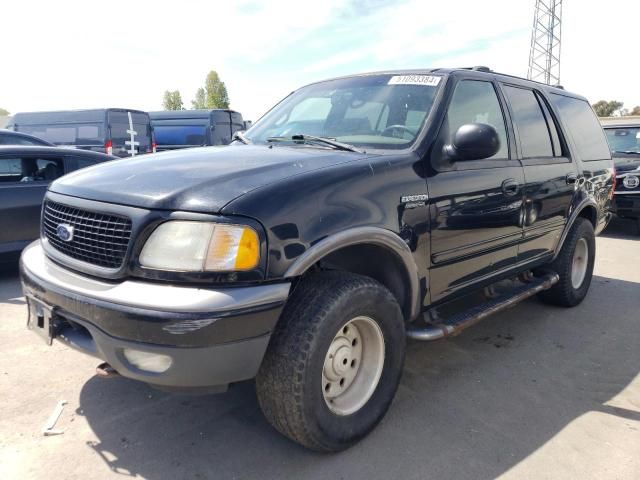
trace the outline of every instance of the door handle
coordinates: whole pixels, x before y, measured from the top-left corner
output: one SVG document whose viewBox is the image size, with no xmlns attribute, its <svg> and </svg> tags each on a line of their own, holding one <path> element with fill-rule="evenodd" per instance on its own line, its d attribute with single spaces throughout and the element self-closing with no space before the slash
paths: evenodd
<svg viewBox="0 0 640 480">
<path fill-rule="evenodd" d="M 508 196 L 512 196 L 517 194 L 519 189 L 519 185 L 517 181 L 514 179 L 510 178 L 503 181 L 502 184 L 501 188 L 504 194 Z"/>
<path fill-rule="evenodd" d="M 573 173 L 569 173 L 566 177 L 566 181 L 567 185 L 573 185 L 577 183 L 578 178 L 577 174 Z"/>
</svg>

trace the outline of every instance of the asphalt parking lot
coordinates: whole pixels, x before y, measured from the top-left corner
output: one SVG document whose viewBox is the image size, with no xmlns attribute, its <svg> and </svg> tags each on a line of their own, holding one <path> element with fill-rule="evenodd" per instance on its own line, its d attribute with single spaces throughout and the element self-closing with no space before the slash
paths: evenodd
<svg viewBox="0 0 640 480">
<path fill-rule="evenodd" d="M 0 274 L 0 479 L 58 478 L 91 479 L 134 477 L 150 479 L 259 478 L 317 479 L 438 478 L 456 479 L 521 478 L 639 479 L 640 471 L 640 237 L 633 235 L 631 226 L 617 221 L 599 238 L 595 276 L 587 300 L 577 308 L 569 310 L 545 306 L 533 299 L 479 324 L 454 339 L 432 343 L 410 343 L 400 390 L 386 419 L 367 439 L 348 451 L 333 456 L 310 453 L 275 433 L 261 416 L 251 382 L 239 384 L 224 395 L 194 397 L 165 394 L 124 378 L 103 379 L 93 376 L 97 361 L 56 344 L 51 348 L 25 328 L 26 309 L 14 266 Z M 44 437 L 41 429 L 60 399 L 68 402 L 56 426 L 64 434 Z"/>
</svg>

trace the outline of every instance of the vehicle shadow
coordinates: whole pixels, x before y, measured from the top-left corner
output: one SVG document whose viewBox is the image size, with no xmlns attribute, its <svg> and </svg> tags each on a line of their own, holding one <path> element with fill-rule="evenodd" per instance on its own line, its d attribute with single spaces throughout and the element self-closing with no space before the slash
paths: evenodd
<svg viewBox="0 0 640 480">
<path fill-rule="evenodd" d="M 8 304 L 21 305 L 25 304 L 20 284 L 17 280 L 19 271 L 18 262 L 13 262 L 9 263 L 0 263 L 0 303 Z"/>
<path fill-rule="evenodd" d="M 639 224 L 635 221 L 627 219 L 621 219 L 617 217 L 613 217 L 606 229 L 601 234 L 601 236 L 612 238 L 629 239 L 640 239 Z"/>
<path fill-rule="evenodd" d="M 640 324 L 633 315 L 639 284 L 602 277 L 594 277 L 592 290 L 583 304 L 573 309 L 553 308 L 531 300 L 480 324 L 454 339 L 431 343 L 409 343 L 403 379 L 398 394 L 385 420 L 372 434 L 350 450 L 334 455 L 322 455 L 307 451 L 276 433 L 261 416 L 252 381 L 237 385 L 224 395 L 193 397 L 164 394 L 127 379 L 89 379 L 81 391 L 78 415 L 84 415 L 99 441 L 89 444 L 115 473 L 152 479 L 175 478 L 422 478 L 489 479 L 497 477 L 532 454 L 584 413 L 596 411 L 640 422 L 640 413 L 607 403 L 623 390 L 640 371 Z"/>
</svg>

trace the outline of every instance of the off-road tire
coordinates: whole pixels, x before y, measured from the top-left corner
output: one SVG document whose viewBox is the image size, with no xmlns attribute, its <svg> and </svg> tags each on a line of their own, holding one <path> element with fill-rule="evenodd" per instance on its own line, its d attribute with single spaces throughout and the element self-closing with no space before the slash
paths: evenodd
<svg viewBox="0 0 640 480">
<path fill-rule="evenodd" d="M 572 307 L 580 304 L 587 294 L 591 283 L 595 258 L 596 247 L 594 229 L 590 221 L 584 218 L 577 218 L 572 226 L 556 259 L 543 270 L 556 272 L 559 276 L 559 281 L 550 289 L 542 292 L 537 296 L 545 303 L 566 307 Z M 585 239 L 588 248 L 587 269 L 585 277 L 578 288 L 573 287 L 571 276 L 572 272 L 574 251 L 580 239 Z"/>
<path fill-rule="evenodd" d="M 269 423 L 284 435 L 310 449 L 323 452 L 339 451 L 350 447 L 369 433 L 382 419 L 389 407 L 396 392 L 403 368 L 406 341 L 403 317 L 398 303 L 390 291 L 373 279 L 347 272 L 330 271 L 315 273 L 301 280 L 288 302 L 274 332 L 256 380 L 257 393 L 260 406 Z M 366 316 L 374 320 L 380 329 L 384 340 L 384 361 L 381 375 L 372 395 L 360 409 L 349 415 L 337 415 L 330 410 L 323 396 L 322 372 L 326 354 L 336 334 L 345 323 L 358 316 Z"/>
</svg>

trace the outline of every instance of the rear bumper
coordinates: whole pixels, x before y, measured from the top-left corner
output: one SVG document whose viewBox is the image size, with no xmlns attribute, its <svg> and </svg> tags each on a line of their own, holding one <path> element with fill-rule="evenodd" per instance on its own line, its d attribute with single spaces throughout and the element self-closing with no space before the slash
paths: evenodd
<svg viewBox="0 0 640 480">
<path fill-rule="evenodd" d="M 72 272 L 54 263 L 46 257 L 39 242 L 33 242 L 22 254 L 20 265 L 21 278 L 25 294 L 53 307 L 56 340 L 108 362 L 123 376 L 164 387 L 194 389 L 220 386 L 254 377 L 258 371 L 273 329 L 279 317 L 289 292 L 290 284 L 285 283 L 221 289 L 208 289 L 193 287 L 178 287 L 170 285 L 128 280 L 121 282 L 106 282 Z M 170 366 L 162 372 L 148 371 L 129 361 L 131 351 L 170 357 Z"/>
</svg>

